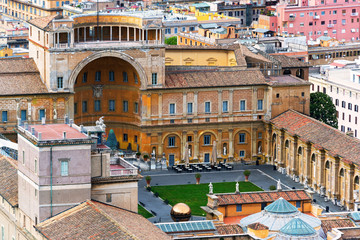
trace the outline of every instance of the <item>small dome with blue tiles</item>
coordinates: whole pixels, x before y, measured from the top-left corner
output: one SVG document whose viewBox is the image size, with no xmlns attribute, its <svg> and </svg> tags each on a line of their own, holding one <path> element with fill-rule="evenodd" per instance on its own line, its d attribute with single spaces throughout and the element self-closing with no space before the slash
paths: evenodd
<svg viewBox="0 0 360 240">
<path fill-rule="evenodd" d="M 296 217 L 293 219 L 280 229 L 280 232 L 283 234 L 290 236 L 308 236 L 313 235 L 317 233 L 314 228 L 310 226 L 310 225 L 299 218 L 297 217 Z"/>
<path fill-rule="evenodd" d="M 298 211 L 298 209 L 290 203 L 281 197 L 279 199 L 269 205 L 265 207 L 265 210 L 272 213 L 282 214 L 286 214 L 293 213 Z"/>
</svg>

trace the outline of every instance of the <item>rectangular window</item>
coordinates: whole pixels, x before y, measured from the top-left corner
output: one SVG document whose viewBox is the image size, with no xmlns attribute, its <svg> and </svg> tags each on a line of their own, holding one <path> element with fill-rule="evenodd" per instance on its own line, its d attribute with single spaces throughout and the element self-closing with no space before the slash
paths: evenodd
<svg viewBox="0 0 360 240">
<path fill-rule="evenodd" d="M 257 103 L 257 110 L 263 110 L 263 100 L 258 100 Z"/>
<path fill-rule="evenodd" d="M 115 111 L 115 100 L 109 100 L 109 111 Z"/>
<path fill-rule="evenodd" d="M 135 102 L 134 105 L 134 112 L 137 113 L 138 113 L 138 102 Z"/>
<path fill-rule="evenodd" d="M 136 134 L 134 137 L 134 142 L 137 143 L 138 141 L 138 136 Z"/>
<path fill-rule="evenodd" d="M 157 73 L 152 73 L 152 85 L 157 85 Z"/>
<path fill-rule="evenodd" d="M 188 114 L 192 114 L 193 112 L 193 103 L 188 103 L 187 106 L 187 112 Z"/>
<path fill-rule="evenodd" d="M 26 121 L 27 119 L 27 110 L 21 110 L 21 119 L 22 121 Z"/>
<path fill-rule="evenodd" d="M 61 163 L 61 176 L 68 176 L 68 160 L 62 160 Z"/>
<path fill-rule="evenodd" d="M 109 81 L 114 81 L 115 80 L 114 77 L 114 72 L 113 71 L 109 71 Z"/>
<path fill-rule="evenodd" d="M 45 118 L 45 109 L 40 109 L 39 112 L 39 120 L 43 120 L 41 119 Z"/>
<path fill-rule="evenodd" d="M 241 158 L 245 157 L 245 151 L 244 150 L 240 150 L 239 155 L 239 157 L 243 157 Z"/>
<path fill-rule="evenodd" d="M 94 111 L 97 112 L 101 111 L 101 104 L 100 100 L 95 100 L 94 103 Z"/>
<path fill-rule="evenodd" d="M 301 206 L 301 201 L 296 201 L 296 208 L 300 208 Z"/>
<path fill-rule="evenodd" d="M 2 122 L 7 122 L 8 120 L 8 112 L 6 111 L 2 111 Z"/>
<path fill-rule="evenodd" d="M 240 103 L 240 111 L 245 111 L 246 109 L 246 101 L 245 100 L 241 100 Z"/>
<path fill-rule="evenodd" d="M 34 164 L 34 172 L 37 173 L 37 160 L 35 157 Z M 35 191 L 35 193 L 36 193 L 36 192 Z"/>
<path fill-rule="evenodd" d="M 123 112 L 128 112 L 128 101 L 123 101 Z"/>
<path fill-rule="evenodd" d="M 204 145 L 210 145 L 211 143 L 211 135 L 204 135 Z"/>
<path fill-rule="evenodd" d="M 82 112 L 85 113 L 88 111 L 87 108 L 87 101 L 83 101 L 82 104 Z"/>
<path fill-rule="evenodd" d="M 239 136 L 239 143 L 245 143 L 246 137 L 245 133 L 240 133 Z"/>
<path fill-rule="evenodd" d="M 267 203 L 261 203 L 261 210 L 265 210 L 264 209 L 267 205 Z"/>
<path fill-rule="evenodd" d="M 237 204 L 236 207 L 236 212 L 242 212 L 242 204 Z"/>
<path fill-rule="evenodd" d="M 205 102 L 205 113 L 210 113 L 211 111 L 211 103 L 209 102 Z"/>
<path fill-rule="evenodd" d="M 128 141 L 128 134 L 124 133 L 123 136 L 123 141 L 126 142 Z"/>
<path fill-rule="evenodd" d="M 84 72 L 83 75 L 82 82 L 85 83 L 87 82 L 87 72 Z"/>
<path fill-rule="evenodd" d="M 137 73 L 132 74 L 134 75 L 134 80 L 135 84 L 138 84 L 138 78 L 136 74 Z"/>
<path fill-rule="evenodd" d="M 222 111 L 224 112 L 228 112 L 228 101 L 223 101 Z"/>
<path fill-rule="evenodd" d="M 95 74 L 95 81 L 101 81 L 101 72 L 99 71 L 98 70 Z"/>
<path fill-rule="evenodd" d="M 175 114 L 175 104 L 173 103 L 172 102 L 169 106 L 169 113 L 171 114 Z"/>
<path fill-rule="evenodd" d="M 168 146 L 171 147 L 175 147 L 175 137 L 169 137 L 168 140 Z"/>
<path fill-rule="evenodd" d="M 123 72 L 123 82 L 128 82 L 128 76 L 127 72 Z"/>
<path fill-rule="evenodd" d="M 58 77 L 57 80 L 57 87 L 58 89 L 62 89 L 63 87 L 63 77 Z"/>
<path fill-rule="evenodd" d="M 106 202 L 112 202 L 112 194 L 108 193 L 107 195 L 106 193 Z"/>
<path fill-rule="evenodd" d="M 77 114 L 77 103 L 74 103 L 74 114 Z"/>
</svg>

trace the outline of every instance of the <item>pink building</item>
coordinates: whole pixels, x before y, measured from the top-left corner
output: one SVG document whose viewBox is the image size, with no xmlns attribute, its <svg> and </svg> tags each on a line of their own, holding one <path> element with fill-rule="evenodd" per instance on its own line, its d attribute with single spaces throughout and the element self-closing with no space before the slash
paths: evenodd
<svg viewBox="0 0 360 240">
<path fill-rule="evenodd" d="M 281 34 L 298 35 L 303 35 L 307 37 L 307 40 L 315 40 L 321 36 L 328 36 L 344 42 L 355 41 L 359 40 L 359 25 L 360 0 L 297 0 L 297 3 L 287 3 L 281 2 L 276 6 L 277 22 L 277 32 Z"/>
</svg>

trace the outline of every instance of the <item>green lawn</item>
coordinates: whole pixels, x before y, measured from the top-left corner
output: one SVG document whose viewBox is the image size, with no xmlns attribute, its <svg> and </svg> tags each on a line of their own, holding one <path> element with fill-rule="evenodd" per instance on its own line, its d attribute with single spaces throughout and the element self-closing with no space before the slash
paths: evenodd
<svg viewBox="0 0 360 240">
<path fill-rule="evenodd" d="M 167 199 L 170 205 L 174 206 L 176 204 L 182 202 L 187 204 L 191 209 L 193 215 L 201 216 L 206 214 L 199 206 L 206 206 L 207 202 L 207 195 L 209 191 L 208 183 L 196 185 L 195 184 L 179 185 L 155 186 L 151 188 L 154 193 L 158 192 L 160 197 L 164 200 Z M 235 188 L 236 182 L 223 182 L 219 183 L 213 183 L 213 187 L 214 193 L 228 193 L 235 192 Z M 250 182 L 239 182 L 239 190 L 242 192 L 259 191 L 263 190 Z"/>
<path fill-rule="evenodd" d="M 143 207 L 142 206 L 138 204 L 138 213 L 144 217 L 147 218 L 153 217 L 153 215 Z"/>
</svg>

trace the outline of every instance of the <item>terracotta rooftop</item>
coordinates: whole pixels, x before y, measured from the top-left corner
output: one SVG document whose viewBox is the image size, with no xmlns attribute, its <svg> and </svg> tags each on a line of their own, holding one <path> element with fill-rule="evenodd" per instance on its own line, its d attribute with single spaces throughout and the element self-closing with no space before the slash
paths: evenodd
<svg viewBox="0 0 360 240">
<path fill-rule="evenodd" d="M 326 234 L 329 232 L 331 232 L 333 228 L 353 227 L 357 226 L 349 219 L 329 219 L 327 220 L 321 220 L 322 224 L 321 225 L 324 232 Z"/>
<path fill-rule="evenodd" d="M 139 214 L 126 210 L 92 200 L 89 200 L 76 206 L 38 224 L 35 228 L 40 232 L 48 239 L 58 240 L 63 239 L 76 239 L 80 240 L 84 239 L 101 239 L 114 240 L 123 239 L 121 240 L 136 239 L 140 240 L 143 239 L 153 240 L 164 239 L 171 239 L 167 235 Z"/>
<path fill-rule="evenodd" d="M 339 156 L 343 158 L 342 160 L 349 163 L 354 163 L 360 166 L 360 139 L 348 136 L 344 133 L 310 117 L 297 112 L 293 110 L 289 110 L 272 119 L 271 122 L 274 126 L 280 129 L 284 129 L 291 134 L 296 135 L 305 142 L 309 141 L 316 147 L 326 149 L 331 156 Z"/>
<path fill-rule="evenodd" d="M 41 133 L 42 133 L 42 137 L 41 140 L 62 140 L 63 138 L 63 132 L 66 132 L 66 139 L 86 139 L 89 137 L 88 136 L 82 133 L 66 124 L 45 124 L 43 125 L 32 125 L 28 127 L 31 128 L 29 129 L 34 128 L 36 132 Z"/>
<path fill-rule="evenodd" d="M 311 200 L 310 196 L 303 190 L 284 190 L 282 191 L 275 191 L 259 192 L 231 193 L 219 194 L 215 194 L 218 198 L 219 206 L 224 205 L 240 204 L 259 203 L 268 203 L 273 202 L 281 197 L 288 201 L 307 200 Z"/>
<path fill-rule="evenodd" d="M 33 59 L 17 58 L 7 58 L 5 59 L 0 59 L 0 84 L 1 86 L 0 91 L 0 95 L 14 95 L 37 94 L 42 94 L 49 93 L 45 85 L 42 81 L 39 72 Z"/>
<path fill-rule="evenodd" d="M 167 72 L 165 75 L 165 88 L 187 88 L 210 87 L 239 86 L 252 85 L 267 85 L 267 84 L 263 75 L 260 71 L 256 70 L 225 71 L 211 70 L 203 70 L 201 71 L 189 71 Z"/>
<path fill-rule="evenodd" d="M 253 60 L 249 62 L 264 62 L 271 63 L 271 60 L 268 59 L 262 55 L 258 53 L 253 53 L 255 52 L 250 51 L 248 47 L 244 45 L 240 45 L 240 50 L 241 48 L 242 55 L 251 59 L 246 59 L 247 61 L 249 60 Z"/>
<path fill-rule="evenodd" d="M 307 63 L 301 61 L 295 58 L 293 58 L 283 55 L 270 55 L 273 57 L 281 63 L 282 68 L 300 67 L 309 67 L 311 66 Z"/>
<path fill-rule="evenodd" d="M 266 80 L 271 86 L 297 86 L 306 85 L 310 86 L 312 84 L 308 81 L 306 81 L 302 79 L 292 75 L 282 75 L 280 76 L 275 76 L 267 77 Z"/>
<path fill-rule="evenodd" d="M 41 17 L 32 19 L 28 21 L 30 24 L 35 26 L 41 29 L 43 29 L 47 28 L 53 19 L 58 18 L 60 17 L 57 15 L 48 15 L 50 16 Z"/>
<path fill-rule="evenodd" d="M 240 234 L 244 234 L 244 233 L 241 227 L 237 224 L 227 224 L 229 225 L 224 224 L 222 225 L 217 225 L 215 226 L 217 230 L 219 235 L 225 235 Z"/>
<path fill-rule="evenodd" d="M 4 156 L 0 155 L 0 195 L 8 202 L 14 207 L 18 205 L 18 184 L 17 165 L 17 161 L 11 159 Z"/>
<path fill-rule="evenodd" d="M 254 230 L 267 230 L 270 228 L 258 222 L 255 223 L 250 224 L 246 227 L 253 229 Z"/>
</svg>

